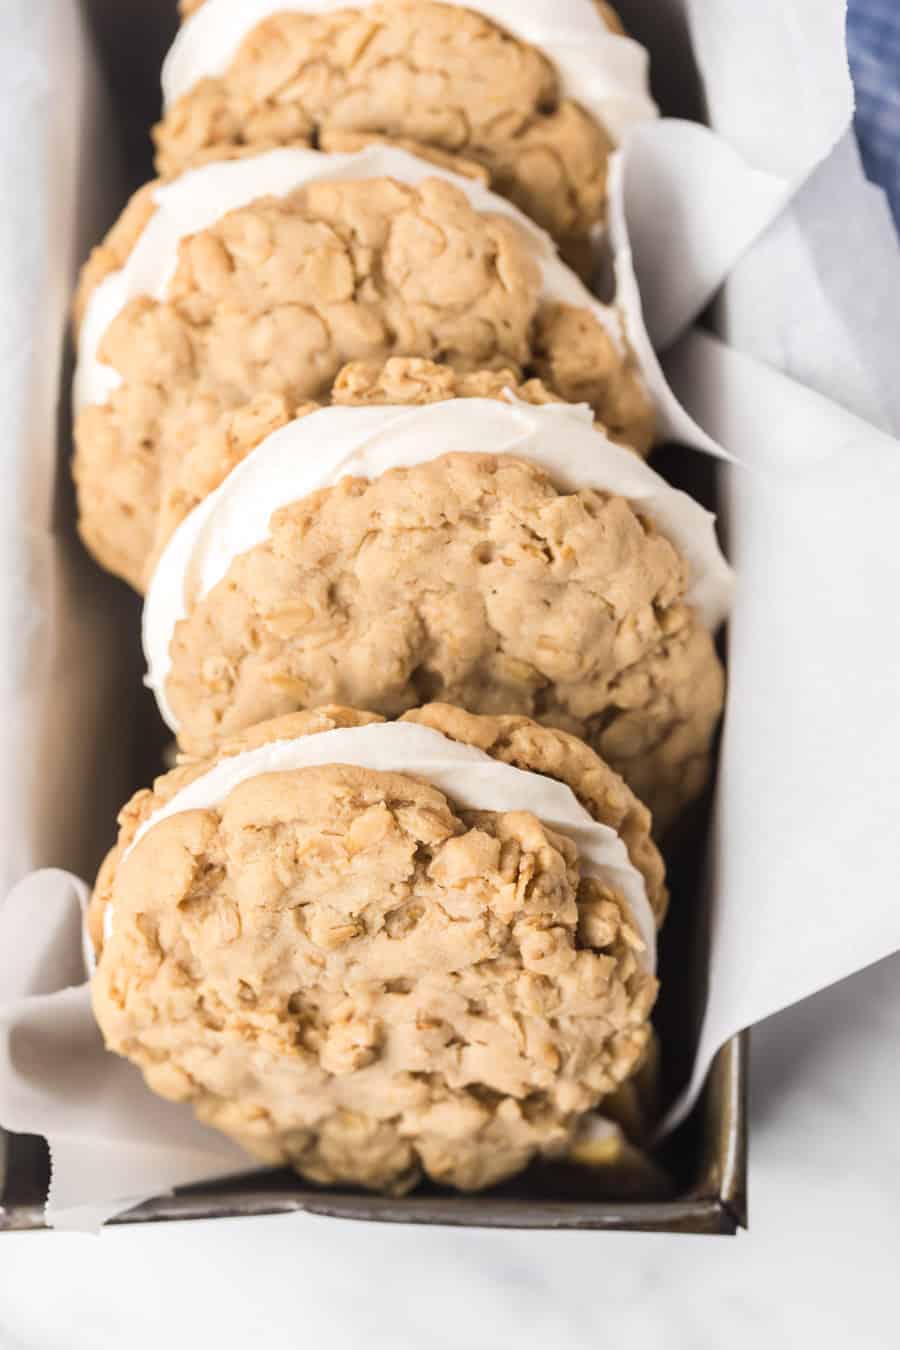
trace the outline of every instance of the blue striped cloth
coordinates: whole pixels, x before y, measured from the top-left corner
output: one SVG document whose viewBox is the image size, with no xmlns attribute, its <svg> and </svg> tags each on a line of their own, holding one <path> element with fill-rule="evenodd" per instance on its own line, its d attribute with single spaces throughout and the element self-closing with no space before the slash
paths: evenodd
<svg viewBox="0 0 900 1350">
<path fill-rule="evenodd" d="M 887 195 L 896 221 L 900 224 L 900 0 L 850 0 L 848 15 L 848 43 L 851 69 L 857 98 L 856 130 L 867 175 L 883 187 Z"/>
</svg>

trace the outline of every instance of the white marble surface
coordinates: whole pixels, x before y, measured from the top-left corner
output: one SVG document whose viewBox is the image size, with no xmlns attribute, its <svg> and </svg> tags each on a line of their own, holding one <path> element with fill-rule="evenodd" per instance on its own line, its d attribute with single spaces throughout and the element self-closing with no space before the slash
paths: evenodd
<svg viewBox="0 0 900 1350">
<path fill-rule="evenodd" d="M 900 1344 L 896 1284 L 900 1198 L 900 1087 L 896 1047 L 900 1038 L 900 959 L 893 959 L 774 1019 L 755 1033 L 750 1232 L 733 1240 L 616 1235 L 482 1233 L 356 1226 L 307 1216 L 110 1231 L 97 1238 L 67 1235 L 0 1235 L 0 1350 L 144 1350 L 205 1345 L 292 1350 L 301 1343 L 322 1350 L 506 1350 L 586 1350 L 626 1344 L 630 1350 L 734 1350 L 852 1346 L 854 1350 L 892 1350 Z"/>
</svg>

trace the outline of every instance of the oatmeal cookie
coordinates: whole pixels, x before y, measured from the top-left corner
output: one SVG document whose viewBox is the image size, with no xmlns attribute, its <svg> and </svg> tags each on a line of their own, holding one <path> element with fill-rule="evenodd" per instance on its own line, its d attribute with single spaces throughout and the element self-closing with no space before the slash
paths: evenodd
<svg viewBox="0 0 900 1350">
<path fill-rule="evenodd" d="M 644 1056 L 657 984 L 638 910 L 662 885 L 661 865 L 646 835 L 646 814 L 606 766 L 574 754 L 548 729 L 455 721 L 452 741 L 424 727 L 378 726 L 368 715 L 328 708 L 255 729 L 219 752 L 217 761 L 182 767 L 136 797 L 122 813 L 120 839 L 99 877 L 91 918 L 107 932 L 93 986 L 94 1008 L 108 1048 L 137 1063 L 154 1092 L 183 1103 L 268 1165 L 288 1163 L 314 1181 L 403 1192 L 423 1175 L 467 1191 L 495 1184 L 540 1156 L 562 1156 L 575 1140 L 585 1114 L 625 1082 Z M 611 828 L 601 829 L 551 777 L 541 780 L 555 792 L 552 825 L 522 806 L 543 765 L 584 780 Z M 528 775 L 498 764 L 469 745 L 511 743 Z M 496 775 L 488 808 L 472 803 L 485 790 L 478 767 Z M 342 727 L 339 763 L 319 735 Z M 613 832 L 616 820 L 628 821 L 633 860 Z M 442 722 L 442 710 L 424 710 L 423 721 Z"/>
<path fill-rule="evenodd" d="M 164 614 L 161 662 L 152 681 L 184 749 L 202 756 L 239 729 L 295 709 L 336 702 L 394 716 L 433 700 L 484 714 L 518 713 L 581 736 L 615 767 L 652 810 L 659 830 L 665 830 L 708 781 L 710 748 L 724 698 L 723 675 L 709 628 L 690 603 L 691 568 L 678 547 L 643 510 L 619 494 L 592 487 L 562 489 L 539 463 L 512 455 L 481 453 L 473 449 L 393 469 L 371 479 L 352 475 L 276 509 L 256 542 L 239 553 L 216 535 L 216 526 L 197 521 L 216 561 L 217 572 L 176 622 L 168 596 L 183 590 L 163 561 L 148 602 L 148 634 L 156 633 L 156 613 Z M 223 509 L 225 522 L 241 513 L 239 483 Z"/>
</svg>

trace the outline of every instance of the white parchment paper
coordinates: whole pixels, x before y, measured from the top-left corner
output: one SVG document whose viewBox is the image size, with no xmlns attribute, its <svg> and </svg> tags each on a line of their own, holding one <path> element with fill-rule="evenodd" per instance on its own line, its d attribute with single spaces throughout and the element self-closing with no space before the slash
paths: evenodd
<svg viewBox="0 0 900 1350">
<path fill-rule="evenodd" d="M 689 1106 L 718 1047 L 733 1033 L 900 948 L 900 834 L 896 827 L 900 790 L 900 701 L 897 696 L 898 628 L 896 610 L 900 573 L 896 518 L 900 492 L 900 444 L 861 419 L 709 336 L 693 333 L 670 354 L 669 374 L 701 422 L 734 449 L 741 466 L 726 472 L 728 532 L 739 579 L 729 638 L 729 687 L 713 863 L 714 910 L 708 1004 L 691 1087 L 673 1120 Z M 766 409 L 766 434 L 760 434 L 758 408 Z"/>
<path fill-rule="evenodd" d="M 894 505 L 900 498 L 900 448 L 885 432 L 897 424 L 895 310 L 885 298 L 897 284 L 897 261 L 877 194 L 864 188 L 846 136 L 853 105 L 843 44 L 843 0 L 656 0 L 652 29 L 663 37 L 683 17 L 690 25 L 714 129 L 666 121 L 638 129 L 628 144 L 622 178 L 630 251 L 649 322 L 687 420 L 737 461 L 726 474 L 729 537 L 741 580 L 731 636 L 731 680 L 712 878 L 715 902 L 709 999 L 693 1091 L 718 1043 L 734 1031 L 900 947 L 895 890 L 900 867 L 896 814 L 900 734 L 895 692 L 898 561 Z M 66 299 L 87 234 L 74 228 L 77 200 L 97 201 L 109 162 L 94 131 L 91 68 L 73 0 L 6 0 L 0 15 L 0 170 L 16 187 L 0 207 L 0 286 L 6 319 L 0 347 L 0 385 L 8 418 L 2 463 L 4 528 L 0 602 L 6 717 L 0 790 L 6 883 L 40 864 L 80 865 L 78 844 L 109 825 L 100 790 L 114 780 L 132 631 L 114 615 L 95 575 L 82 568 L 60 510 L 54 427 Z M 49 1134 L 55 1163 L 49 1215 L 57 1223 L 89 1227 L 151 1193 L 246 1168 L 229 1144 L 144 1089 L 136 1072 L 126 1108 L 105 1095 L 111 1065 L 90 1019 L 79 944 L 79 886 L 57 872 L 29 879 L 0 906 L 0 1124 Z M 730 347 L 684 330 L 728 277 L 717 311 Z M 624 0 L 623 10 L 648 30 L 647 6 Z M 670 59 L 667 39 L 653 54 L 658 66 Z"/>
<path fill-rule="evenodd" d="M 657 25 L 685 16 L 704 89 L 712 129 L 671 118 L 638 126 L 630 135 L 626 198 L 636 269 L 641 281 L 648 329 L 658 349 L 665 348 L 699 315 L 736 263 L 845 132 L 852 115 L 853 95 L 844 42 L 846 0 L 656 0 Z M 627 22 L 631 8 L 642 32 L 649 26 L 642 0 L 620 5 Z M 655 64 L 671 61 L 668 45 L 651 53 Z"/>
<path fill-rule="evenodd" d="M 106 737 L 106 708 L 123 698 L 123 661 L 115 654 L 121 610 L 116 590 L 87 562 L 66 522 L 70 489 L 67 456 L 58 432 L 64 364 L 65 320 L 75 271 L 83 253 L 111 212 L 118 194 L 115 150 L 109 134 L 109 111 L 102 102 L 75 4 L 49 5 L 7 0 L 0 11 L 0 273 L 0 403 L 4 417 L 0 475 L 0 779 L 0 894 L 32 867 L 51 862 L 75 868 L 89 867 L 101 841 L 109 836 L 109 815 L 125 785 L 124 759 Z M 96 812 L 73 811 L 69 787 L 91 784 Z M 109 172 L 92 183 L 90 166 L 101 157 Z"/>
</svg>

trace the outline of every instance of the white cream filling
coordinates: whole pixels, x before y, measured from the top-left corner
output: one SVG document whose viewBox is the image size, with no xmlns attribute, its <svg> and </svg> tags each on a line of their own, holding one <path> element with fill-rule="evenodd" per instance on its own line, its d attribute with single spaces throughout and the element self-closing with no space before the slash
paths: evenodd
<svg viewBox="0 0 900 1350">
<path fill-rule="evenodd" d="M 174 732 L 179 728 L 164 691 L 170 668 L 170 648 L 176 625 L 225 576 L 234 560 L 268 538 L 270 518 L 276 510 L 351 475 L 374 480 L 389 469 L 426 463 L 448 453 L 475 452 L 516 455 L 540 464 L 564 492 L 591 487 L 622 495 L 650 517 L 690 563 L 691 581 L 687 599 L 714 630 L 727 614 L 734 579 L 715 538 L 714 518 L 688 495 L 674 489 L 633 453 L 609 441 L 594 425 L 589 407 L 564 404 L 532 406 L 508 396 L 508 401 L 463 399 L 412 407 L 325 407 L 270 434 L 179 526 L 160 557 L 147 595 L 143 620 L 143 640 L 148 669 L 147 683 L 156 695 L 162 715 Z"/>
<path fill-rule="evenodd" d="M 466 0 L 462 7 L 481 14 L 521 40 L 543 51 L 557 69 L 563 97 L 577 101 L 620 143 L 632 126 L 659 115 L 649 91 L 647 50 L 633 39 L 609 32 L 592 0 Z M 262 21 L 275 13 L 294 12 L 320 14 L 355 7 L 364 9 L 371 0 L 209 0 L 184 23 L 163 66 L 163 92 L 167 109 L 203 79 L 225 74 L 245 37 Z M 453 5 L 461 0 L 442 0 Z"/>
<path fill-rule="evenodd" d="M 238 785 L 263 775 L 334 764 L 353 765 L 375 771 L 403 773 L 425 780 L 445 794 L 453 804 L 464 809 L 506 813 L 516 811 L 530 812 L 549 828 L 570 838 L 578 849 L 582 874 L 604 882 L 623 896 L 646 950 L 638 957 L 651 973 L 656 967 L 656 926 L 643 877 L 630 861 L 624 844 L 614 830 L 596 821 L 577 800 L 570 788 L 554 779 L 498 762 L 477 748 L 454 742 L 435 730 L 410 723 L 387 723 L 349 729 L 333 730 L 291 740 L 282 740 L 224 759 L 177 794 L 143 823 L 118 866 L 123 868 L 142 840 L 163 820 L 185 812 L 218 808 Z M 108 905 L 104 915 L 104 935 L 108 942 L 114 928 L 113 905 Z"/>
<path fill-rule="evenodd" d="M 184 238 L 212 226 L 229 212 L 266 196 L 285 197 L 302 185 L 316 181 L 349 181 L 388 176 L 413 186 L 436 176 L 457 184 L 477 212 L 499 214 L 517 222 L 543 275 L 543 299 L 592 310 L 621 351 L 625 351 L 626 319 L 616 308 L 601 304 L 561 260 L 550 237 L 509 202 L 477 183 L 438 167 L 394 147 L 373 146 L 352 155 L 326 155 L 306 149 L 282 149 L 246 159 L 208 164 L 155 189 L 156 209 L 122 269 L 107 276 L 94 291 L 87 306 L 79 340 L 73 399 L 76 412 L 88 404 L 104 404 L 122 382 L 120 374 L 99 359 L 99 347 L 110 325 L 131 299 L 144 294 L 163 301 L 177 266 L 179 245 Z"/>
</svg>

